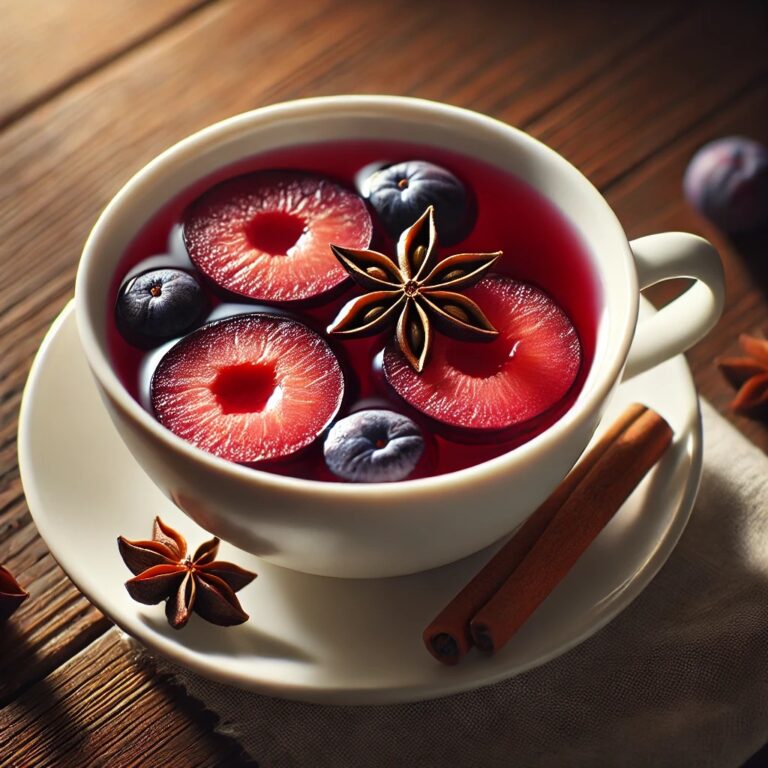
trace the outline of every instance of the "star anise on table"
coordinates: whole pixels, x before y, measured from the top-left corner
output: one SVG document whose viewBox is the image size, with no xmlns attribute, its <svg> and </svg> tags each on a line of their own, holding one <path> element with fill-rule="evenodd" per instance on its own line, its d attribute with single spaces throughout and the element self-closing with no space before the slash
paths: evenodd
<svg viewBox="0 0 768 768">
<path fill-rule="evenodd" d="M 368 292 L 351 300 L 344 306 L 328 329 L 329 333 L 350 337 L 371 335 L 396 322 L 396 341 L 408 362 L 418 373 L 423 370 L 429 355 L 435 329 L 454 337 L 470 341 L 492 340 L 499 334 L 475 302 L 458 292 L 477 283 L 503 253 L 462 253 L 448 256 L 440 261 L 437 253 L 438 243 L 433 207 L 431 205 L 412 226 L 403 232 L 397 244 L 397 261 L 377 251 L 352 249 L 336 245 L 330 246 L 334 254 L 353 279 Z"/>
<path fill-rule="evenodd" d="M 7 618 L 30 596 L 18 583 L 12 574 L 4 567 L 0 565 L 0 623 Z"/>
<path fill-rule="evenodd" d="M 166 616 L 171 626 L 179 630 L 187 623 L 193 611 L 209 622 L 223 626 L 242 624 L 250 618 L 243 610 L 235 593 L 255 579 L 257 575 L 231 563 L 215 560 L 220 542 L 216 537 L 200 545 L 192 556 L 187 554 L 187 543 L 183 536 L 155 517 L 152 540 L 130 541 L 122 536 L 118 537 L 118 546 L 124 561 L 135 576 L 124 584 L 133 599 L 141 603 L 155 605 L 166 599 Z"/>
<path fill-rule="evenodd" d="M 768 416 L 768 340 L 759 338 L 743 333 L 738 339 L 745 356 L 724 357 L 718 358 L 717 365 L 730 384 L 737 389 L 737 393 L 730 406 L 735 413 L 753 418 Z"/>
</svg>

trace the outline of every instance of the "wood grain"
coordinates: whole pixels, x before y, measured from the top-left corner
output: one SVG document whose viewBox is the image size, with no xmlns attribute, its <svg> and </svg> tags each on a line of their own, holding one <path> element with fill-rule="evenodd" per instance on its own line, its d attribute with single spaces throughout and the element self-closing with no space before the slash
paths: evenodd
<svg viewBox="0 0 768 768">
<path fill-rule="evenodd" d="M 631 236 L 669 229 L 686 229 L 707 235 L 724 253 L 729 289 L 728 308 L 716 331 L 689 354 L 699 389 L 724 412 L 731 393 L 711 363 L 715 355 L 734 351 L 737 332 L 761 327 L 768 315 L 768 273 L 760 240 L 732 242 L 700 220 L 682 200 L 679 179 L 695 148 L 712 136 L 740 131 L 768 141 L 765 45 L 768 13 L 761 3 L 558 3 L 553 0 L 398 1 L 336 0 L 275 4 L 265 0 L 163 0 L 152 4 L 129 0 L 106 4 L 0 0 L 0 10 L 12 6 L 0 31 L 0 48 L 21 76 L 8 78 L 9 67 L 0 67 L 0 123 L 12 121 L 0 134 L 0 558 L 33 594 L 0 635 L 0 725 L 0 765 L 85 764 L 76 753 L 82 748 L 94 764 L 136 764 L 150 749 L 157 765 L 212 765 L 239 759 L 185 708 L 186 697 L 166 687 L 124 653 L 108 623 L 70 584 L 39 538 L 24 503 L 15 456 L 16 417 L 24 379 L 43 334 L 72 291 L 75 266 L 86 235 L 101 208 L 130 175 L 164 148 L 200 127 L 235 112 L 283 99 L 340 92 L 375 92 L 417 95 L 478 109 L 525 128 L 565 154 L 601 186 Z M 761 424 L 733 418 L 733 422 L 768 451 L 768 430 Z M 91 22 L 74 28 L 60 15 L 88 7 Z M 654 290 L 656 300 L 666 301 L 679 284 Z M 43 6 L 51 15 L 39 26 Z"/>
<path fill-rule="evenodd" d="M 159 674 L 148 661 L 141 664 L 114 628 L 91 645 L 87 652 L 77 655 L 0 711 L 0 766 L 55 768 L 91 766 L 222 766 L 250 765 L 235 742 L 211 733 L 214 719 Z"/>
<path fill-rule="evenodd" d="M 77 80 L 162 31 L 205 4 L 206 0 L 154 0 L 150 3 L 139 0 L 112 0 L 102 3 L 89 0 L 69 0 L 63 3 L 46 0 L 0 0 L 0 50 L 3 56 L 0 71 L 0 128 Z"/>
<path fill-rule="evenodd" d="M 598 77 L 526 127 L 531 133 L 555 148 L 584 172 L 597 187 L 604 188 L 631 171 L 662 148 L 685 134 L 693 124 L 714 115 L 746 88 L 765 80 L 768 69 L 765 41 L 768 37 L 768 15 L 759 3 L 717 3 L 700 5 L 660 31 L 639 50 L 623 57 Z"/>
</svg>

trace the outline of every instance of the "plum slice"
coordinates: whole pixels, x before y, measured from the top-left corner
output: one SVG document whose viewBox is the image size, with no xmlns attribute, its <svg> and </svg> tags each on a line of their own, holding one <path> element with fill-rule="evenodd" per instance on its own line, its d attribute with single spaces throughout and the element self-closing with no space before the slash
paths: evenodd
<svg viewBox="0 0 768 768">
<path fill-rule="evenodd" d="M 311 299 L 333 290 L 347 279 L 347 274 L 330 251 L 329 242 L 339 242 L 353 248 L 367 248 L 373 231 L 371 219 L 364 202 L 357 194 L 324 177 L 292 171 L 261 171 L 233 178 L 211 188 L 189 206 L 184 215 L 183 238 L 191 260 L 199 270 L 218 286 L 233 294 L 259 301 L 287 302 Z"/>
<path fill-rule="evenodd" d="M 579 337 L 568 316 L 546 293 L 532 285 L 499 275 L 489 275 L 465 293 L 480 305 L 500 334 L 495 340 L 482 344 L 459 341 L 437 333 L 429 361 L 422 373 L 415 371 L 393 343 L 386 347 L 383 358 L 383 370 L 387 381 L 401 398 L 439 424 L 457 430 L 494 435 L 503 432 L 522 430 L 561 401 L 572 387 L 580 369 L 582 357 Z"/>
<path fill-rule="evenodd" d="M 153 375 L 151 385 L 151 405 L 157 420 L 175 434 L 207 452 L 238 463 L 249 463 L 292 455 L 316 440 L 337 414 L 344 396 L 344 377 L 337 358 L 325 340 L 313 330 L 293 319 L 271 314 L 241 314 L 205 325 L 177 342 L 161 360 Z"/>
</svg>

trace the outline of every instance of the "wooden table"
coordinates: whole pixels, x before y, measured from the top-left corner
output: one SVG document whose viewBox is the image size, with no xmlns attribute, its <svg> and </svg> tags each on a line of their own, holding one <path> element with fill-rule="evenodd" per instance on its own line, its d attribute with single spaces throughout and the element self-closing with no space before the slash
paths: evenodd
<svg viewBox="0 0 768 768">
<path fill-rule="evenodd" d="M 212 717 L 144 663 L 126 654 L 112 625 L 70 583 L 39 538 L 26 506 L 18 474 L 15 438 L 21 392 L 33 356 L 48 326 L 72 294 L 75 271 L 83 241 L 103 205 L 135 171 L 166 147 L 212 121 L 268 103 L 310 95 L 362 92 L 416 95 L 478 110 L 520 127 L 554 147 L 592 179 L 618 213 L 630 237 L 678 228 L 702 234 L 722 249 L 728 284 L 727 310 L 714 332 L 687 355 L 702 395 L 763 449 L 768 449 L 767 426 L 728 414 L 731 392 L 712 363 L 715 355 L 736 352 L 738 332 L 760 330 L 768 312 L 768 238 L 732 241 L 697 216 L 681 198 L 681 175 L 693 151 L 711 137 L 741 132 L 768 143 L 768 10 L 761 2 L 574 2 L 479 0 L 322 0 L 275 3 L 264 0 L 68 0 L 0 0 L 0 487 L 0 559 L 33 595 L 0 631 L 0 766 L 76 765 L 233 766 L 244 763 L 236 743 L 212 733 Z M 669 284 L 651 296 L 662 303 L 682 287 Z"/>
</svg>

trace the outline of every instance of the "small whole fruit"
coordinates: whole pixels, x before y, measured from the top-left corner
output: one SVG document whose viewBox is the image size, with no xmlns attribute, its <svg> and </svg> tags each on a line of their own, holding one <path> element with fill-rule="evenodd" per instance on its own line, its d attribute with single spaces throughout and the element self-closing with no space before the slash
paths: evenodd
<svg viewBox="0 0 768 768">
<path fill-rule="evenodd" d="M 358 195 L 325 177 L 294 171 L 261 171 L 230 179 L 210 189 L 190 205 L 184 215 L 183 236 L 188 253 L 195 266 L 214 283 L 227 292 L 258 301 L 287 302 L 311 299 L 331 291 L 346 280 L 347 275 L 330 251 L 329 243 L 340 241 L 354 248 L 368 248 L 373 232 L 371 218 L 364 202 Z"/>
<path fill-rule="evenodd" d="M 406 479 L 414 470 L 423 454 L 425 445 L 423 436 L 418 426 L 406 416 L 387 410 L 360 410 L 336 423 L 329 432 L 324 444 L 325 461 L 329 469 L 339 478 L 355 482 L 392 482 Z"/>
<path fill-rule="evenodd" d="M 138 275 L 126 281 L 119 291 L 115 309 L 116 323 L 122 335 L 132 344 L 143 347 L 151 347 L 189 332 L 203 321 L 208 311 L 208 301 L 198 280 L 190 273 L 177 269 L 155 269 Z"/>
<path fill-rule="evenodd" d="M 683 186 L 686 197 L 697 210 L 725 231 L 737 233 L 756 229 L 768 223 L 768 147 L 746 137 L 734 136 L 714 140 L 701 147 L 692 158 L 685 173 Z"/>
<path fill-rule="evenodd" d="M 337 358 L 325 340 L 318 334 L 299 321 L 277 315 L 256 313 L 238 315 L 206 324 L 176 343 L 160 361 L 152 377 L 150 397 L 152 409 L 158 421 L 175 434 L 205 451 L 234 462 L 247 463 L 288 457 L 314 442 L 336 416 L 344 396 L 344 376 Z"/>
<path fill-rule="evenodd" d="M 392 237 L 397 238 L 419 218 L 430 205 L 434 207 L 437 228 L 442 246 L 450 246 L 465 238 L 471 228 L 470 201 L 463 183 L 449 170 L 426 161 L 414 160 L 395 164 L 374 172 L 365 184 L 371 204 Z"/>
</svg>

